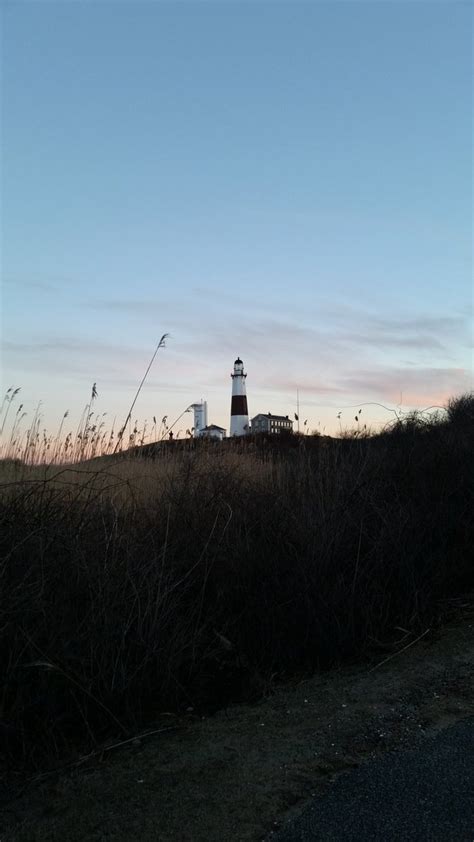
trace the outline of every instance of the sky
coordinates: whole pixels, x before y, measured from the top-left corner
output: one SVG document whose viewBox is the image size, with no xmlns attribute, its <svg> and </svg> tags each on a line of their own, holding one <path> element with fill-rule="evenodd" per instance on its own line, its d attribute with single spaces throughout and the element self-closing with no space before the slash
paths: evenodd
<svg viewBox="0 0 474 842">
<path fill-rule="evenodd" d="M 20 397 L 31 419 L 40 400 L 44 426 L 51 431 L 67 409 L 71 430 L 97 383 L 96 411 L 123 420 L 161 334 L 171 334 L 160 350 L 133 412 L 137 420 L 178 416 L 191 402 L 208 400 L 209 421 L 229 429 L 232 365 L 238 355 L 245 361 L 250 416 L 263 412 L 293 415 L 298 390 L 301 416 L 308 428 L 328 432 L 352 425 L 355 405 L 366 403 L 364 421 L 377 426 L 391 418 L 390 408 L 426 407 L 472 388 L 472 8 L 470 2 L 409 0 L 368 2 L 231 1 L 124 2 L 112 0 L 5 2 L 2 7 L 2 389 L 21 387 Z"/>
</svg>

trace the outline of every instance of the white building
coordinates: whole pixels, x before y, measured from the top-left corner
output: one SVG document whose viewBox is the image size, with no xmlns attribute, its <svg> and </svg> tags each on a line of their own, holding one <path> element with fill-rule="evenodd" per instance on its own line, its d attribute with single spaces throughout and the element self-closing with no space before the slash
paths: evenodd
<svg viewBox="0 0 474 842">
<path fill-rule="evenodd" d="M 215 439 L 222 440 L 226 437 L 226 430 L 218 425 L 212 424 L 202 429 L 199 437 L 206 438 L 211 438 Z"/>
<path fill-rule="evenodd" d="M 204 429 L 207 428 L 208 423 L 207 406 L 207 402 L 201 400 L 201 402 L 193 404 L 192 408 L 194 411 L 194 437 L 200 437 Z"/>
</svg>

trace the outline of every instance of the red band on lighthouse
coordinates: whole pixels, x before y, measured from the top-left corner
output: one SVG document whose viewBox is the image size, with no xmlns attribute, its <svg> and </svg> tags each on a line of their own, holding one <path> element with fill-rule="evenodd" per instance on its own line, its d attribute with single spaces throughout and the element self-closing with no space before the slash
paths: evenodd
<svg viewBox="0 0 474 842">
<path fill-rule="evenodd" d="M 246 395 L 233 395 L 231 403 L 231 416 L 248 416 L 247 398 Z"/>
</svg>

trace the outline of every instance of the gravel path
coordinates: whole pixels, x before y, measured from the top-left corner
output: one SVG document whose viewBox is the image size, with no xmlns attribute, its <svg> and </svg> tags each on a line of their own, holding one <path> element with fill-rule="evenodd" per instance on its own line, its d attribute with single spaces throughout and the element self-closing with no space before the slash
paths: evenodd
<svg viewBox="0 0 474 842">
<path fill-rule="evenodd" d="M 374 662 L 349 664 L 291 685 L 273 687 L 269 697 L 254 705 L 236 705 L 205 718 L 190 710 L 177 717 L 165 714 L 156 723 L 159 733 L 82 761 L 74 767 L 28 781 L 0 765 L 0 842 L 235 842 L 252 842 L 274 839 L 312 803 L 312 813 L 301 826 L 307 836 L 281 836 L 280 840 L 317 839 L 314 806 L 325 803 L 329 812 L 334 792 L 343 794 L 355 774 L 351 819 L 343 828 L 353 836 L 331 836 L 325 832 L 323 838 L 370 840 L 370 817 L 361 794 L 363 782 L 386 756 L 389 770 L 380 774 L 382 785 L 371 776 L 379 801 L 388 809 L 397 780 L 399 756 L 440 735 L 438 758 L 428 763 L 415 751 L 397 795 L 402 805 L 401 821 L 409 821 L 404 807 L 425 797 L 424 812 L 433 814 L 433 827 L 442 827 L 441 836 L 402 835 L 403 827 L 384 829 L 382 840 L 450 840 L 474 842 L 474 834 L 454 837 L 441 825 L 441 820 L 464 810 L 474 783 L 463 766 L 461 773 L 453 768 L 466 762 L 462 754 L 472 750 L 472 733 L 460 737 L 453 748 L 442 746 L 450 728 L 473 717 L 474 681 L 474 615 L 466 610 L 465 616 L 424 636 L 422 640 L 374 669 Z M 414 784 L 421 779 L 445 781 L 453 792 L 442 803 L 437 795 L 432 802 L 432 784 L 413 799 Z M 351 822 L 366 821 L 362 833 Z M 456 797 L 462 802 L 462 810 L 455 805 Z M 449 783 L 451 772 L 456 784 Z"/>
<path fill-rule="evenodd" d="M 409 751 L 391 752 L 379 759 L 365 764 L 356 770 L 339 777 L 327 794 L 315 798 L 310 807 L 281 831 L 271 837 L 274 842 L 354 842 L 374 840 L 405 842 L 468 842 L 474 841 L 474 718 L 452 726 L 432 737 L 422 739 Z"/>
</svg>

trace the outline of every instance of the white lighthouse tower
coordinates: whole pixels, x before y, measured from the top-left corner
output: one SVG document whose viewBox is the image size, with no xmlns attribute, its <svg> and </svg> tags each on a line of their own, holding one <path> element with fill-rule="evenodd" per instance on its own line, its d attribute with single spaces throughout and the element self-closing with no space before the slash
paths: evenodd
<svg viewBox="0 0 474 842">
<path fill-rule="evenodd" d="M 234 372 L 231 374 L 232 382 L 231 420 L 230 427 L 230 436 L 240 436 L 247 435 L 249 431 L 249 421 L 245 382 L 247 375 L 244 371 L 243 361 L 238 357 L 234 364 Z"/>
</svg>

